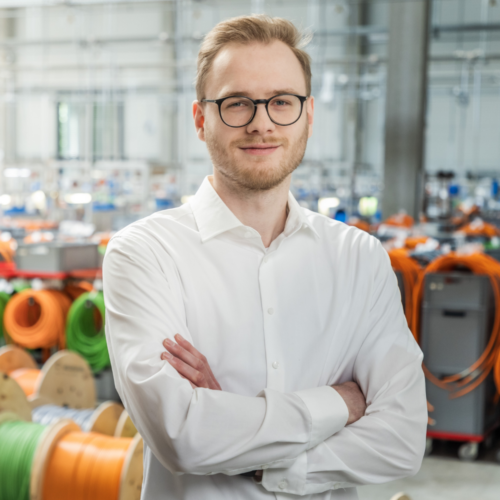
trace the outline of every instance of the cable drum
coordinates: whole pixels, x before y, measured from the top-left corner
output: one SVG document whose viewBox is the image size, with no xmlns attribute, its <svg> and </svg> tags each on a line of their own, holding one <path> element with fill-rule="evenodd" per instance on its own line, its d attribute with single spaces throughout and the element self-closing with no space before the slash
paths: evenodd
<svg viewBox="0 0 500 500">
<path fill-rule="evenodd" d="M 85 432 L 90 431 L 92 417 L 94 413 L 94 409 L 79 410 L 61 407 L 54 405 L 43 405 L 32 409 L 32 417 L 33 421 L 39 424 L 47 426 L 62 419 L 68 419 L 72 420 Z"/>
<path fill-rule="evenodd" d="M 45 430 L 43 425 L 30 423 L 22 421 L 9 421 L 2 423 L 0 421 L 0 441 L 1 445 L 0 462 L 0 500 L 30 500 L 30 481 L 32 464 L 38 445 Z"/>
<path fill-rule="evenodd" d="M 33 290 L 29 289 L 16 294 L 8 301 L 4 314 L 4 326 L 7 333 L 17 345 L 30 349 L 57 347 L 64 350 L 65 340 L 64 329 L 67 314 L 71 304 L 69 297 L 57 290 Z"/>
<path fill-rule="evenodd" d="M 69 349 L 77 352 L 85 358 L 91 367 L 94 373 L 102 370 L 110 366 L 110 360 L 106 340 L 104 328 L 105 316 L 105 310 L 103 293 L 99 291 L 93 291 L 95 292 L 85 293 L 78 297 L 72 305 L 68 314 L 66 329 L 67 343 Z"/>
</svg>

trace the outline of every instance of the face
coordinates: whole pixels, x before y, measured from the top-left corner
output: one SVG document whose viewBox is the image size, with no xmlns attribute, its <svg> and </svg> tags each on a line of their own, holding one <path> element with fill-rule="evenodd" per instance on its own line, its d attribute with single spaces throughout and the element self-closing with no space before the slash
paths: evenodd
<svg viewBox="0 0 500 500">
<path fill-rule="evenodd" d="M 193 102 L 193 113 L 198 137 L 206 142 L 214 167 L 218 173 L 237 188 L 253 191 L 262 191 L 271 189 L 286 180 L 300 163 L 303 158 L 308 138 L 312 135 L 313 111 L 314 102 L 312 96 L 305 102 L 299 121 L 289 126 L 277 125 L 271 121 L 263 104 L 258 105 L 255 117 L 249 125 L 235 129 L 224 124 L 220 117 L 217 104 Z M 232 95 L 245 96 L 255 99 L 267 99 L 282 92 L 306 96 L 305 78 L 300 63 L 289 47 L 277 40 L 269 44 L 253 43 L 248 45 L 230 44 L 220 51 L 214 60 L 206 81 L 205 92 L 206 99 L 217 99 Z"/>
</svg>

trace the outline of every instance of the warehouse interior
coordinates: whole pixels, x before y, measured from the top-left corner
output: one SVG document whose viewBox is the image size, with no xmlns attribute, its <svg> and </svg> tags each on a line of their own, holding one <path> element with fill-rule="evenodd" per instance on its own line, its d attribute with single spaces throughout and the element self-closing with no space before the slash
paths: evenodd
<svg viewBox="0 0 500 500">
<path fill-rule="evenodd" d="M 99 495 L 110 500 L 141 497 L 143 443 L 115 388 L 104 334 L 105 310 L 101 267 L 109 240 L 115 233 L 150 214 L 186 204 L 213 169 L 206 145 L 198 139 L 192 120 L 197 54 L 203 37 L 221 20 L 254 13 L 287 18 L 312 37 L 306 49 L 312 59 L 312 95 L 316 97 L 314 131 L 301 164 L 292 176 L 291 192 L 302 207 L 365 231 L 379 239 L 388 252 L 397 278 L 407 323 L 424 353 L 429 419 L 426 456 L 416 476 L 385 484 L 361 486 L 358 490 L 360 500 L 491 500 L 500 494 L 500 0 L 0 0 L 0 366 L 0 500 L 25 500 L 30 490 L 36 499 L 55 500 L 46 494 L 61 479 L 54 456 L 70 431 L 95 432 L 121 459 L 113 490 Z M 14 422 L 23 436 L 38 444 L 31 450 L 32 463 L 16 470 L 12 459 Z"/>
</svg>

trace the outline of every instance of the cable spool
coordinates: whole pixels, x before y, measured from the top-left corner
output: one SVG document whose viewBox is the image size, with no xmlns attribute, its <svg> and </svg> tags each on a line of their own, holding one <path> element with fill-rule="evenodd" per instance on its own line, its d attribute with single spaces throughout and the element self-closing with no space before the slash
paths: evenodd
<svg viewBox="0 0 500 500">
<path fill-rule="evenodd" d="M 138 435 L 134 438 L 115 438 L 94 433 L 83 433 L 74 422 L 63 420 L 46 427 L 39 424 L 23 421 L 16 413 L 0 413 L 0 440 L 2 444 L 2 452 L 0 456 L 0 498 L 20 500 L 65 500 L 69 498 L 77 500 L 140 500 L 143 470 L 143 439 Z"/>
<path fill-rule="evenodd" d="M 498 393 L 500 394 L 500 263 L 487 255 L 483 254 L 461 255 L 452 252 L 437 259 L 433 262 L 421 273 L 414 292 L 414 310 L 412 331 L 417 341 L 419 341 L 420 322 L 420 308 L 423 297 L 425 275 L 429 273 L 448 272 L 454 270 L 459 266 L 467 268 L 475 274 L 481 274 L 489 276 L 493 291 L 495 303 L 495 315 L 493 327 L 488 343 L 484 351 L 477 361 L 465 371 L 439 380 L 423 365 L 425 375 L 433 384 L 445 390 L 450 391 L 450 398 L 457 398 L 465 395 L 472 391 L 484 381 L 493 369 L 494 377 Z"/>
<path fill-rule="evenodd" d="M 70 299 L 62 292 L 55 290 L 36 290 L 28 289 L 15 294 L 8 302 L 4 312 L 4 328 L 14 343 L 26 348 L 33 349 L 42 348 L 49 349 L 56 346 L 60 349 L 65 348 L 65 323 L 67 314 L 71 305 Z"/>
<path fill-rule="evenodd" d="M 34 422 L 44 425 L 48 425 L 63 419 L 68 419 L 72 420 L 79 425 L 83 432 L 92 432 L 110 436 L 123 437 L 134 437 L 130 436 L 116 435 L 117 427 L 124 410 L 123 406 L 114 402 L 109 401 L 101 404 L 98 408 L 94 409 L 79 410 L 51 405 L 43 405 L 33 408 L 32 413 L 32 418 Z"/>
<path fill-rule="evenodd" d="M 0 371 L 0 415 L 4 412 L 11 412 L 17 414 L 22 419 L 26 421 L 31 421 L 31 409 L 26 396 L 19 384 L 6 373 Z"/>
<path fill-rule="evenodd" d="M 114 437 L 134 437 L 138 432 L 129 415 L 127 411 L 124 409 L 117 423 L 115 430 Z"/>
<path fill-rule="evenodd" d="M 66 333 L 67 337 L 68 348 L 79 353 L 88 361 L 94 372 L 98 372 L 110 366 L 110 360 L 106 340 L 104 328 L 105 312 L 104 300 L 102 292 L 95 291 L 90 293 L 84 293 L 73 303 L 68 314 Z"/>
<path fill-rule="evenodd" d="M 0 371 L 8 374 L 21 385 L 32 407 L 39 406 L 43 404 L 52 404 L 76 409 L 95 408 L 96 396 L 95 384 L 91 369 L 85 360 L 76 353 L 68 351 L 61 351 L 50 357 L 41 370 L 38 369 L 34 360 L 26 351 L 14 346 L 5 346 L 0 349 Z"/>
</svg>

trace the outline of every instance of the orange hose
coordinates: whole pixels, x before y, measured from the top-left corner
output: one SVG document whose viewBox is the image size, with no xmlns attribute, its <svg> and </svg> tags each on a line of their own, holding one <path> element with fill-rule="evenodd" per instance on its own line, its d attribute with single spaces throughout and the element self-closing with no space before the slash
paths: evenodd
<svg viewBox="0 0 500 500">
<path fill-rule="evenodd" d="M 30 396 L 35 393 L 36 387 L 41 375 L 41 370 L 35 369 L 22 368 L 11 371 L 8 375 L 15 380 L 21 387 L 26 395 L 26 396 Z"/>
<path fill-rule="evenodd" d="M 49 460 L 44 480 L 42 499 L 47 500 L 66 500 L 70 498 L 74 500 L 118 500 L 119 496 L 121 476 L 127 452 L 132 442 L 132 438 L 115 438 L 94 433 L 71 432 L 62 438 L 57 444 Z"/>
<path fill-rule="evenodd" d="M 422 237 L 410 237 L 406 238 L 405 243 L 405 248 L 412 250 L 415 249 L 418 244 L 422 244 L 427 242 L 428 241 L 428 237 L 424 236 Z"/>
<path fill-rule="evenodd" d="M 495 226 L 491 224 L 478 219 L 473 221 L 460 228 L 460 231 L 464 233 L 468 236 L 482 236 L 490 238 L 497 236 L 500 236 L 500 229 Z"/>
<path fill-rule="evenodd" d="M 85 281 L 81 281 L 75 284 L 69 284 L 65 286 L 64 291 L 73 301 L 77 299 L 81 294 L 88 292 L 92 292 L 94 289 L 92 284 Z"/>
<path fill-rule="evenodd" d="M 453 376 L 446 377 L 441 380 L 436 377 L 424 366 L 424 372 L 427 378 L 435 385 L 450 392 L 450 398 L 457 398 L 469 393 L 481 384 L 494 368 L 495 381 L 498 393 L 500 394 L 500 263 L 486 254 L 459 255 L 455 253 L 450 253 L 437 259 L 428 266 L 420 276 L 414 292 L 414 313 L 412 322 L 413 326 L 412 331 L 417 341 L 419 340 L 420 322 L 420 309 L 423 296 L 425 275 L 431 273 L 452 271 L 458 267 L 464 267 L 470 270 L 475 274 L 485 275 L 489 276 L 494 295 L 495 305 L 495 317 L 492 332 L 485 350 L 476 362 L 466 370 Z"/>
<path fill-rule="evenodd" d="M 4 327 L 15 344 L 29 349 L 42 348 L 48 349 L 55 346 L 62 350 L 65 346 L 65 324 L 67 314 L 71 305 L 70 299 L 62 292 L 55 290 L 37 290 L 27 289 L 13 296 L 6 305 L 4 316 Z"/>
<path fill-rule="evenodd" d="M 393 269 L 402 273 L 405 293 L 405 314 L 410 330 L 412 327 L 414 305 L 413 300 L 413 293 L 419 276 L 421 272 L 420 266 L 410 257 L 405 249 L 393 249 L 388 252 Z"/>
<path fill-rule="evenodd" d="M 12 239 L 8 241 L 4 241 L 0 240 L 0 254 L 3 259 L 4 262 L 11 262 L 14 260 L 14 256 L 15 252 L 13 246 Z"/>
<path fill-rule="evenodd" d="M 397 214 L 390 216 L 385 222 L 384 220 L 384 224 L 401 227 L 410 228 L 414 225 L 414 219 L 410 216 L 406 214 L 402 213 L 401 214 Z"/>
</svg>

